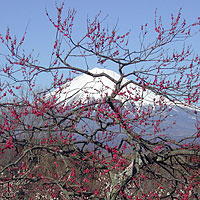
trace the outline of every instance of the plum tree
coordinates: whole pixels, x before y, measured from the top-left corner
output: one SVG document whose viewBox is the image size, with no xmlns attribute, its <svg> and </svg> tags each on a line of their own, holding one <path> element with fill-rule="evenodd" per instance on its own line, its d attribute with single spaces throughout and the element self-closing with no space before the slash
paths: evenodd
<svg viewBox="0 0 200 200">
<path fill-rule="evenodd" d="M 46 10 L 47 17 L 56 30 L 56 37 L 53 43 L 53 50 L 49 66 L 42 66 L 32 53 L 28 54 L 22 49 L 26 34 L 19 40 L 12 36 L 8 27 L 6 34 L 0 36 L 1 42 L 9 51 L 4 56 L 6 63 L 1 68 L 0 96 L 1 100 L 0 147 L 1 158 L 0 163 L 0 198 L 5 199 L 100 199 L 110 200 L 119 199 L 199 199 L 200 170 L 199 159 L 200 155 L 199 138 L 199 93 L 200 88 L 199 75 L 200 57 L 192 51 L 191 45 L 186 46 L 185 41 L 190 39 L 198 30 L 200 23 L 200 19 L 193 23 L 187 25 L 186 20 L 182 19 L 180 10 L 177 16 L 171 15 L 171 23 L 165 27 L 156 12 L 153 33 L 149 33 L 148 24 L 141 26 L 138 48 L 133 49 L 129 46 L 131 32 L 119 34 L 116 26 L 111 30 L 105 27 L 100 13 L 92 20 L 88 19 L 86 32 L 78 39 L 74 39 L 74 24 L 75 10 L 69 10 L 67 16 L 63 17 L 64 3 L 56 7 L 58 17 L 54 20 Z M 179 108 L 188 112 L 194 116 L 195 129 L 191 129 L 191 133 L 180 138 L 173 138 L 168 132 L 176 125 L 164 123 L 169 119 L 172 108 Z M 48 88 L 37 89 L 37 82 L 42 73 L 52 81 Z M 72 78 L 71 73 L 77 74 L 82 73 L 82 77 Z M 108 68 L 91 70 L 95 62 L 98 67 Z M 111 72 L 107 66 L 113 66 L 117 73 Z M 150 34 L 151 40 L 147 39 Z"/>
</svg>

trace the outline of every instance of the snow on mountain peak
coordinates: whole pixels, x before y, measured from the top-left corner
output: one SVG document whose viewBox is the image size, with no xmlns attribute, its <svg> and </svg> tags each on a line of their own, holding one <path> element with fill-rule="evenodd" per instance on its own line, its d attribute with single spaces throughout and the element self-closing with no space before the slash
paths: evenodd
<svg viewBox="0 0 200 200">
<path fill-rule="evenodd" d="M 107 74 L 113 78 L 113 79 L 118 80 L 120 79 L 120 75 L 113 71 L 111 70 L 98 68 L 96 67 L 88 71 L 94 74 L 99 74 L 103 73 Z"/>
<path fill-rule="evenodd" d="M 75 78 L 69 83 L 66 84 L 62 86 L 62 90 L 60 92 L 59 89 L 55 90 L 52 94 L 57 93 L 58 101 L 61 102 L 65 102 L 65 103 L 73 99 L 74 101 L 79 100 L 83 101 L 88 99 L 89 98 L 98 99 L 104 97 L 106 96 L 104 95 L 110 95 L 112 91 L 113 88 L 114 90 L 114 83 L 106 77 L 105 76 L 95 77 L 85 74 L 83 74 Z M 88 72 L 94 74 L 98 74 L 105 73 L 112 77 L 112 78 L 116 80 L 119 79 L 119 75 L 116 73 L 110 70 L 101 69 L 97 68 L 94 68 Z"/>
<path fill-rule="evenodd" d="M 94 68 L 88 71 L 95 75 L 100 75 L 94 77 L 86 74 L 82 74 L 73 79 L 70 83 L 67 83 L 62 86 L 62 90 L 57 89 L 50 94 L 52 95 L 56 94 L 57 98 L 57 102 L 62 102 L 66 104 L 67 102 L 78 101 L 85 102 L 92 99 L 98 100 L 103 98 L 107 96 L 110 96 L 115 89 L 117 83 L 113 83 L 120 79 L 120 75 L 112 70 L 96 68 Z M 119 92 L 121 93 L 114 98 L 122 101 L 122 102 L 130 98 L 135 99 L 135 103 L 136 105 L 141 103 L 149 105 L 150 104 L 154 104 L 154 101 L 159 101 L 162 96 L 154 94 L 151 90 L 144 90 L 140 87 L 132 83 L 130 83 Z M 126 83 L 130 80 L 124 78 L 122 84 Z M 105 74 L 108 76 L 110 77 L 106 77 Z M 108 78 L 111 77 L 111 79 Z"/>
</svg>

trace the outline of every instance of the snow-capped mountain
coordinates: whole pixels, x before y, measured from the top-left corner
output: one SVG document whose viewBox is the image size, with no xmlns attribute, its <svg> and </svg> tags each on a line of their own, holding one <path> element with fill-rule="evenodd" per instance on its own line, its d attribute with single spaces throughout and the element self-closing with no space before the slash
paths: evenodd
<svg viewBox="0 0 200 200">
<path fill-rule="evenodd" d="M 83 74 L 75 78 L 69 83 L 65 85 L 63 85 L 62 90 L 58 89 L 56 90 L 52 93 L 50 94 L 55 94 L 53 93 L 57 92 L 58 101 L 60 102 L 64 102 L 66 103 L 73 100 L 73 101 L 80 100 L 83 102 L 88 100 L 88 98 L 98 100 L 96 99 L 101 99 L 107 96 L 111 95 L 111 94 L 115 88 L 115 83 L 105 76 L 95 77 L 90 76 L 90 75 Z M 159 100 L 161 96 L 159 95 L 154 94 L 152 91 L 148 90 L 142 91 L 144 90 L 140 87 L 132 83 L 130 83 L 120 91 L 121 94 L 116 96 L 116 99 L 123 100 L 121 101 L 127 100 L 127 96 L 131 96 L 135 99 L 137 99 L 135 102 L 136 105 L 141 103 L 141 102 L 146 105 L 152 104 L 153 106 L 154 101 Z M 110 70 L 97 68 L 93 68 L 93 69 L 89 71 L 93 74 L 100 74 L 104 73 L 108 75 L 116 81 L 120 80 L 120 75 L 115 72 Z M 122 85 L 128 82 L 129 80 L 125 78 L 124 78 L 122 82 Z M 170 104 L 168 100 L 166 99 L 165 98 L 164 102 Z"/>
<path fill-rule="evenodd" d="M 167 107 L 172 109 L 168 113 L 163 112 L 163 115 L 169 115 L 163 123 L 165 127 L 167 124 L 172 124 L 176 122 L 173 127 L 167 130 L 168 134 L 169 134 L 175 137 L 190 136 L 195 133 L 195 126 L 196 116 L 192 110 L 188 108 L 175 106 L 167 99 L 161 96 L 156 94 L 149 90 L 144 91 L 141 87 L 134 84 L 130 83 L 120 91 L 120 94 L 115 97 L 116 100 L 120 100 L 122 102 L 126 102 L 129 98 L 133 100 L 136 107 L 150 107 L 155 110 L 157 105 L 162 104 Z M 75 78 L 70 82 L 62 86 L 62 90 L 58 89 L 52 92 L 50 95 L 56 95 L 58 104 L 59 103 L 67 104 L 78 101 L 81 101 L 81 103 L 85 103 L 92 100 L 100 100 L 108 96 L 110 96 L 115 88 L 116 84 L 111 80 L 107 77 L 102 74 L 104 73 L 116 81 L 120 80 L 120 75 L 113 71 L 105 69 L 95 68 L 89 71 L 94 75 L 101 74 L 101 75 L 97 77 L 93 77 L 89 75 L 83 74 Z M 123 78 L 122 84 L 126 83 L 130 80 Z"/>
</svg>

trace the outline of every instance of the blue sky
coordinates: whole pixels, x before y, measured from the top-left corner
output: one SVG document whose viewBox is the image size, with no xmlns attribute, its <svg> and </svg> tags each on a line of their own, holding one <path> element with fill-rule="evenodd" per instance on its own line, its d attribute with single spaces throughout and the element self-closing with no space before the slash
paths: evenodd
<svg viewBox="0 0 200 200">
<path fill-rule="evenodd" d="M 121 32 L 130 30 L 131 29 L 133 36 L 137 35 L 141 25 L 147 23 L 152 26 L 153 24 L 155 9 L 158 8 L 158 14 L 162 16 L 164 23 L 169 23 L 171 13 L 177 14 L 179 9 L 182 8 L 182 15 L 188 22 L 192 22 L 200 16 L 200 0 L 122 0 L 124 1 L 116 0 L 65 0 L 65 8 L 75 8 L 77 11 L 76 20 L 77 26 L 74 32 L 77 34 L 84 30 L 86 23 L 86 17 L 93 17 L 100 11 L 102 11 L 103 15 L 109 14 L 107 21 L 108 24 L 113 25 L 118 21 L 118 26 Z M 45 13 L 45 7 L 52 17 L 56 16 L 55 1 L 53 0 L 1 0 L 0 13 L 0 33 L 5 34 L 7 27 L 10 27 L 11 33 L 20 37 L 28 24 L 28 32 L 24 48 L 29 51 L 34 49 L 36 53 L 40 53 L 40 59 L 42 64 L 47 64 L 49 61 L 49 52 L 52 48 L 55 36 L 55 30 L 49 22 Z M 199 38 L 194 38 L 193 42 L 194 48 L 197 52 L 200 50 L 199 45 Z M 4 51 L 0 43 L 0 52 Z M 56 2 L 61 2 L 60 0 Z"/>
</svg>

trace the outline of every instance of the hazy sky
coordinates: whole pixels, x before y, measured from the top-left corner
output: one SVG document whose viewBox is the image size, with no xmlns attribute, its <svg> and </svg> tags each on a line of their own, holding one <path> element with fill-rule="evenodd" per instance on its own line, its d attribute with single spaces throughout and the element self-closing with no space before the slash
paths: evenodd
<svg viewBox="0 0 200 200">
<path fill-rule="evenodd" d="M 138 31 L 141 25 L 147 22 L 153 26 L 155 9 L 158 8 L 158 14 L 162 16 L 164 23 L 169 23 L 171 13 L 177 14 L 179 9 L 182 8 L 182 15 L 187 21 L 192 22 L 200 16 L 200 0 L 128 0 L 64 0 L 66 8 L 75 8 L 77 11 L 76 20 L 75 22 L 80 25 L 74 30 L 75 34 L 79 34 L 86 26 L 86 18 L 95 16 L 100 11 L 102 11 L 103 15 L 109 14 L 108 20 L 108 24 L 114 25 L 118 21 L 118 25 L 121 32 L 131 29 L 133 35 Z M 18 37 L 22 35 L 28 23 L 28 32 L 25 45 L 24 47 L 29 50 L 33 49 L 40 54 L 41 63 L 46 63 L 49 59 L 49 49 L 52 48 L 55 35 L 55 30 L 50 23 L 45 13 L 45 8 L 47 9 L 52 17 L 56 16 L 55 1 L 53 0 L 1 0 L 0 11 L 0 33 L 5 34 L 7 27 L 10 27 L 11 33 L 17 35 Z M 193 41 L 196 52 L 200 50 L 199 45 L 200 40 L 197 38 L 195 39 L 199 41 Z M 0 53 L 2 50 L 1 43 L 0 45 Z M 61 2 L 60 0 L 56 2 Z"/>
</svg>

